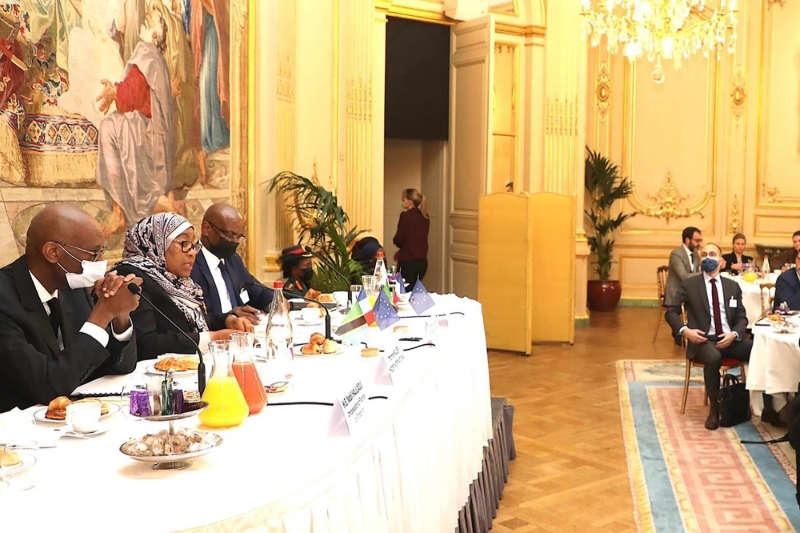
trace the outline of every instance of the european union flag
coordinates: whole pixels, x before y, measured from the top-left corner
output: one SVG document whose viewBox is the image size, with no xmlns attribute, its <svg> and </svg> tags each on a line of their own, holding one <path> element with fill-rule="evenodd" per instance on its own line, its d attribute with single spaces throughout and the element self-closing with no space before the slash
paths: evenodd
<svg viewBox="0 0 800 533">
<path fill-rule="evenodd" d="M 401 273 L 398 272 L 397 277 L 396 284 L 397 290 L 399 294 L 404 294 L 406 293 L 405 282 L 403 278 Z"/>
<path fill-rule="evenodd" d="M 435 305 L 430 295 L 424 286 L 420 279 L 418 279 L 413 289 L 409 298 L 409 304 L 419 316 L 420 315 Z"/>
<path fill-rule="evenodd" d="M 376 323 L 380 330 L 384 330 L 400 320 L 396 310 L 384 292 L 380 290 L 373 310 Z"/>
</svg>

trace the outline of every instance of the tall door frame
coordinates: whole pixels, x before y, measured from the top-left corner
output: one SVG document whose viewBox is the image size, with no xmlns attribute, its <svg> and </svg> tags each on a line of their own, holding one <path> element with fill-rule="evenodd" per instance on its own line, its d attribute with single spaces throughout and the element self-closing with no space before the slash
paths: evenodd
<svg viewBox="0 0 800 533">
<path fill-rule="evenodd" d="M 451 30 L 450 122 L 449 161 L 444 210 L 446 234 L 444 244 L 444 278 L 446 291 L 477 299 L 478 271 L 478 198 L 489 190 L 492 171 L 492 94 L 494 74 L 494 58 L 495 22 L 493 13 L 483 17 L 454 25 Z"/>
</svg>

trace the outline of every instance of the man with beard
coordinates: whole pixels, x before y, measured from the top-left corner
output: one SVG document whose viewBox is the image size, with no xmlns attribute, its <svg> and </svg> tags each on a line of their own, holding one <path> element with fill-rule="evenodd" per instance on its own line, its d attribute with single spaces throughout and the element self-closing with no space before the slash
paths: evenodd
<svg viewBox="0 0 800 533">
<path fill-rule="evenodd" d="M 215 203 L 206 210 L 201 227 L 201 241 L 203 248 L 196 258 L 191 277 L 203 290 L 207 312 L 212 313 L 226 313 L 232 311 L 236 316 L 246 318 L 253 324 L 258 324 L 257 312 L 267 312 L 272 301 L 273 291 L 260 285 L 245 267 L 241 258 L 235 251 L 244 238 L 245 223 L 235 207 L 225 203 Z"/>
<path fill-rule="evenodd" d="M 673 304 L 679 288 L 683 280 L 700 271 L 700 258 L 698 254 L 698 249 L 702 246 L 703 240 L 702 235 L 699 229 L 695 227 L 686 227 L 682 233 L 682 240 L 683 244 L 672 251 L 669 258 L 669 267 L 668 276 L 665 289 L 665 305 L 669 306 Z"/>
<path fill-rule="evenodd" d="M 164 195 L 171 190 L 173 179 L 173 152 L 172 148 L 173 100 L 168 69 L 162 54 L 166 47 L 167 24 L 157 11 L 150 10 L 140 31 L 141 40 L 127 64 L 124 79 L 115 84 L 103 79 L 104 90 L 98 98 L 101 113 L 107 113 L 112 103 L 116 103 L 116 110 L 103 119 L 100 125 L 98 163 L 96 173 L 97 182 L 104 190 L 112 212 L 103 230 L 106 237 L 114 234 L 151 213 L 170 210 L 170 200 Z"/>
</svg>

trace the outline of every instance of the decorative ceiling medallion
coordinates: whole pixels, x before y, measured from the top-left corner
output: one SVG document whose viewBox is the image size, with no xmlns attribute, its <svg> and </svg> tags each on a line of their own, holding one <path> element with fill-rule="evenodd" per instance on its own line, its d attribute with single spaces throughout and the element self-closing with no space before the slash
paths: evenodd
<svg viewBox="0 0 800 533">
<path fill-rule="evenodd" d="M 737 66 L 734 72 L 733 83 L 733 89 L 731 93 L 732 110 L 734 115 L 737 119 L 741 118 L 744 112 L 745 107 L 744 105 L 747 97 L 745 89 L 745 79 L 744 72 L 741 66 Z"/>
<path fill-rule="evenodd" d="M 766 183 L 762 183 L 762 194 L 766 196 L 768 203 L 780 203 L 781 201 L 776 196 L 781 193 L 777 187 L 768 187 Z"/>
<path fill-rule="evenodd" d="M 603 63 L 598 70 L 597 79 L 597 84 L 595 92 L 597 100 L 597 108 L 601 121 L 606 119 L 608 111 L 610 105 L 609 101 L 611 96 L 609 82 L 610 84 L 610 76 L 607 64 Z"/>
<path fill-rule="evenodd" d="M 667 223 L 672 219 L 689 217 L 697 215 L 701 218 L 705 217 L 702 211 L 713 194 L 704 189 L 703 196 L 694 206 L 683 206 L 688 197 L 682 194 L 673 182 L 671 173 L 667 173 L 664 183 L 655 194 L 649 194 L 648 198 L 654 203 L 648 206 L 643 203 L 635 193 L 635 183 L 634 192 L 629 199 L 631 204 L 637 212 L 646 216 L 666 219 Z"/>
<path fill-rule="evenodd" d="M 741 217 L 740 204 L 737 195 L 734 195 L 729 216 L 729 233 L 734 234 L 739 233 L 741 225 Z"/>
</svg>

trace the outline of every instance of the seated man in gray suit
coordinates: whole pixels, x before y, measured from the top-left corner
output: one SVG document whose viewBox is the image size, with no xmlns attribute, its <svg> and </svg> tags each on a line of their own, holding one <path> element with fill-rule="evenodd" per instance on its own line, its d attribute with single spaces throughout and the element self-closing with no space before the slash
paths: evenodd
<svg viewBox="0 0 800 533">
<path fill-rule="evenodd" d="M 742 291 L 736 282 L 719 276 L 719 272 L 725 266 L 720 248 L 715 244 L 706 244 L 700 252 L 702 275 L 688 277 L 681 284 L 666 313 L 666 319 L 676 336 L 681 335 L 689 341 L 687 358 L 703 362 L 705 386 L 709 401 L 709 414 L 704 426 L 711 431 L 719 428 L 719 406 L 717 401 L 720 384 L 720 366 L 723 358 L 748 361 L 753 341 L 744 337 L 748 321 L 742 302 Z M 682 323 L 681 312 L 682 304 L 687 311 L 687 324 Z"/>
<path fill-rule="evenodd" d="M 698 253 L 703 241 L 702 235 L 699 229 L 695 227 L 686 227 L 682 233 L 682 245 L 672 251 L 669 258 L 669 269 L 665 289 L 665 305 L 670 306 L 673 302 L 680 286 L 683 281 L 693 274 L 700 272 L 700 259 Z"/>
</svg>

